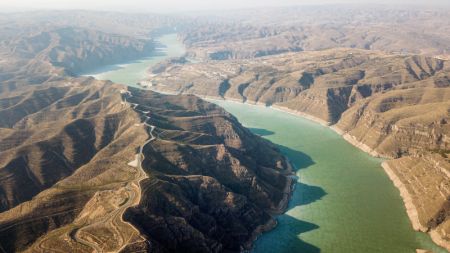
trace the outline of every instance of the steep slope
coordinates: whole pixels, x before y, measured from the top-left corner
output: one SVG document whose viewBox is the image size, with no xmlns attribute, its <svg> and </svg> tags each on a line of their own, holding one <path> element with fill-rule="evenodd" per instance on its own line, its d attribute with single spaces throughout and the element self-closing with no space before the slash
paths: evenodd
<svg viewBox="0 0 450 253">
<path fill-rule="evenodd" d="M 46 30 L 39 30 L 21 37 L 7 41 L 8 49 L 3 50 L 6 55 L 13 58 L 31 60 L 30 64 L 41 61 L 50 63 L 53 66 L 63 68 L 71 74 L 77 74 L 84 71 L 94 69 L 95 67 L 134 59 L 150 53 L 153 49 L 153 43 L 151 39 L 137 39 L 121 35 L 111 34 L 105 33 L 100 31 L 70 27 L 65 27 Z"/>
<path fill-rule="evenodd" d="M 133 155 L 133 149 L 124 152 L 118 144 L 124 145 L 139 141 L 135 133 L 131 133 L 129 129 L 139 118 L 134 115 L 132 110 L 121 105 L 121 97 L 116 87 L 90 79 L 82 83 L 70 82 L 70 86 L 57 86 L 53 84 L 51 89 L 45 88 L 21 94 L 24 100 L 8 110 L 26 111 L 20 120 L 9 125 L 11 130 L 8 135 L 2 135 L 0 156 L 1 200 L 1 246 L 7 252 L 22 250 L 39 237 L 56 228 L 72 221 L 91 197 L 95 194 L 99 179 L 109 174 L 99 186 L 114 183 L 117 188 L 120 181 L 129 176 L 127 171 L 119 171 L 120 167 L 111 162 L 123 156 L 128 157 Z M 37 92 L 50 97 L 54 90 L 64 91 L 65 96 L 40 104 L 41 97 L 33 95 Z M 76 178 L 77 184 L 66 185 L 60 181 L 69 177 Z M 22 110 L 22 104 L 34 104 L 33 110 Z M 109 154 L 110 162 L 98 155 L 103 152 Z"/>
<path fill-rule="evenodd" d="M 359 100 L 394 88 L 400 85 L 428 79 L 437 75 L 444 67 L 444 61 L 429 57 L 417 56 L 387 55 L 381 52 L 349 49 L 334 49 L 322 51 L 288 54 L 272 57 L 264 57 L 252 60 L 234 61 L 220 61 L 192 64 L 168 64 L 163 72 L 150 79 L 153 84 L 151 89 L 165 92 L 195 94 L 206 96 L 220 97 L 245 102 L 280 106 L 292 110 L 304 112 L 330 123 L 336 123 L 340 118 L 341 114 Z M 443 73 L 436 81 L 442 81 L 441 86 L 446 86 L 447 82 Z"/>
<path fill-rule="evenodd" d="M 287 203 L 291 182 L 286 176 L 291 172 L 287 164 L 274 148 L 261 138 L 256 138 L 246 129 L 241 126 L 234 117 L 215 106 L 201 102 L 194 96 L 175 96 L 167 97 L 141 91 L 132 98 L 131 102 L 142 105 L 141 110 L 151 111 L 149 123 L 156 126 L 157 139 L 143 151 L 146 158 L 142 165 L 151 178 L 142 181 L 143 193 L 143 201 L 128 213 L 128 218 L 150 238 L 154 245 L 159 245 L 167 252 L 179 251 L 196 252 L 237 251 L 243 248 L 249 248 L 256 235 L 273 227 L 274 221 L 268 213 L 282 211 Z M 165 106 L 164 103 L 173 103 L 178 106 Z"/>
<path fill-rule="evenodd" d="M 289 168 L 284 159 L 272 145 L 247 131 L 230 115 L 218 107 L 191 96 L 178 96 L 168 97 L 138 90 L 131 90 L 132 97 L 125 98 L 120 86 L 84 78 L 70 80 L 70 85 L 48 84 L 50 88 L 45 87 L 1 97 L 3 111 L 20 116 L 2 118 L 2 136 L 0 148 L 0 246 L 5 252 L 23 251 L 44 252 L 48 249 L 72 250 L 77 252 L 110 251 L 148 249 L 164 251 L 177 250 L 213 251 L 217 249 L 236 250 L 249 247 L 257 234 L 274 226 L 270 213 L 281 211 L 286 205 L 291 185 Z M 151 118 L 145 122 L 155 127 L 154 134 L 157 138 L 143 149 L 145 174 L 131 165 L 138 148 L 150 138 L 143 117 L 148 113 Z M 228 209 L 235 223 L 229 223 L 222 212 Z M 125 215 L 132 224 L 122 220 L 123 213 L 132 206 L 137 205 Z M 160 232 L 154 229 L 170 225 L 174 229 Z M 183 238 L 175 234 L 176 228 L 187 232 Z M 223 239 L 219 234 L 233 230 L 229 237 Z M 207 231 L 205 221 L 214 226 L 214 231 Z M 178 244 L 170 240 L 175 236 Z"/>
<path fill-rule="evenodd" d="M 389 55 L 381 52 L 350 49 L 334 49 L 321 51 L 294 53 L 241 61 L 230 60 L 214 61 L 206 63 L 177 63 L 167 64 L 162 72 L 151 77 L 147 83 L 151 83 L 150 89 L 173 93 L 189 94 L 270 106 L 309 118 L 326 125 L 330 125 L 352 144 L 375 156 L 401 159 L 389 161 L 389 174 L 396 183 L 407 185 L 406 190 L 413 197 L 412 208 L 420 208 L 425 203 L 437 201 L 418 213 L 421 226 L 414 227 L 433 234 L 433 240 L 450 249 L 447 225 L 450 215 L 447 209 L 449 202 L 448 182 L 450 182 L 450 163 L 448 157 L 450 150 L 450 69 L 447 61 L 435 58 L 415 55 Z M 420 167 L 406 168 L 403 161 L 412 161 L 408 164 L 419 163 Z M 438 169 L 433 160 L 428 157 L 441 156 Z M 419 171 L 430 173 L 430 177 L 415 177 Z M 424 187 L 434 182 L 443 182 L 437 187 Z"/>
<path fill-rule="evenodd" d="M 137 22 L 142 17 L 119 20 L 117 28 L 97 20 L 111 21 L 111 17 L 103 14 L 93 20 L 91 13 L 68 12 L 68 16 L 75 15 L 72 25 L 58 14 L 41 17 L 39 13 L 29 14 L 36 18 L 36 24 L 27 24 L 28 20 L 19 14 L 11 22 L 18 25 L 16 34 L 9 33 L 8 26 L 0 26 L 0 34 L 5 35 L 0 42 L 0 252 L 46 252 L 50 251 L 75 252 L 131 252 L 142 251 L 169 252 L 173 250 L 202 251 L 233 250 L 248 249 L 258 234 L 273 227 L 276 223 L 270 214 L 282 211 L 286 207 L 291 188 L 290 167 L 275 147 L 241 126 L 237 120 L 220 108 L 192 96 L 180 96 L 168 97 L 138 90 L 127 91 L 121 86 L 88 78 L 75 78 L 70 76 L 102 64 L 122 61 L 145 54 L 154 47 L 144 27 L 154 27 L 147 23 L 128 31 L 125 24 Z M 108 26 L 107 33 L 91 29 Z M 90 16 L 92 21 L 84 20 L 76 15 Z M 173 227 L 160 231 L 154 230 L 168 225 Z M 50 25 L 38 26 L 49 21 Z M 169 18 L 161 23 L 170 23 Z"/>
<path fill-rule="evenodd" d="M 433 240 L 438 244 L 449 250 L 450 217 L 450 204 L 448 198 L 450 191 L 449 179 L 450 171 L 449 160 L 439 154 L 427 154 L 420 156 L 407 156 L 383 163 L 383 167 L 393 182 L 399 189 L 404 200 L 408 215 L 414 228 L 419 231 L 430 233 Z"/>
</svg>

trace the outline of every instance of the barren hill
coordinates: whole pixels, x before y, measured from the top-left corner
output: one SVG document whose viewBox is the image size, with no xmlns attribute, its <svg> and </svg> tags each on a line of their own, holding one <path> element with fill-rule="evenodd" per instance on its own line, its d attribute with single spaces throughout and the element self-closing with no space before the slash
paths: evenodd
<svg viewBox="0 0 450 253">
<path fill-rule="evenodd" d="M 327 5 L 268 8 L 226 11 L 210 14 L 216 18 L 211 22 L 199 22 L 191 24 L 182 32 L 184 40 L 189 49 L 189 54 L 194 57 L 214 60 L 251 58 L 290 52 L 319 50 L 343 47 L 376 50 L 392 53 L 413 53 L 427 55 L 444 55 L 448 57 L 450 37 L 449 38 L 450 21 L 448 15 L 448 7 L 441 8 L 420 6 L 402 7 L 376 5 L 370 6 L 362 5 Z"/>
<path fill-rule="evenodd" d="M 0 252 L 46 252 L 50 251 L 77 252 L 132 252 L 141 251 L 164 252 L 181 251 L 194 252 L 237 251 L 250 248 L 257 235 L 276 225 L 272 215 L 283 210 L 287 204 L 291 186 L 290 167 L 275 146 L 248 131 L 232 116 L 219 107 L 192 96 L 163 96 L 150 91 L 128 90 L 124 86 L 84 77 L 77 78 L 72 75 L 93 66 L 125 60 L 145 54 L 153 45 L 150 37 L 122 32 L 100 31 L 86 27 L 86 20 L 80 19 L 78 25 L 66 25 L 60 15 L 55 16 L 57 26 L 43 27 L 22 23 L 16 34 L 8 33 L 8 24 L 0 23 L 0 34 L 6 34 L 0 44 L 0 212 Z M 117 27 L 124 29 L 129 22 L 136 22 L 128 20 Z M 37 23 L 48 21 L 48 16 L 42 20 L 37 17 Z M 94 28 L 103 27 L 99 22 L 90 20 L 96 24 Z M 158 25 L 154 30 L 165 27 Z"/>
<path fill-rule="evenodd" d="M 436 58 L 418 55 L 393 55 L 382 52 L 352 49 L 331 49 L 322 51 L 291 53 L 275 56 L 244 60 L 225 60 L 202 63 L 167 63 L 163 71 L 152 76 L 149 80 L 152 84 L 151 89 L 164 92 L 196 95 L 270 106 L 307 117 L 324 124 L 331 125 L 350 142 L 373 155 L 391 158 L 402 158 L 389 161 L 391 177 L 405 186 L 415 208 L 424 208 L 419 213 L 420 229 L 427 232 L 431 231 L 436 241 L 449 248 L 449 226 L 450 162 L 448 156 L 450 152 L 450 70 L 448 61 Z M 405 162 L 423 164 L 420 168 L 404 166 Z M 430 177 L 415 177 L 418 170 L 428 173 Z M 432 187 L 433 182 L 440 182 L 438 187 Z"/>
<path fill-rule="evenodd" d="M 246 130 L 230 115 L 219 108 L 192 96 L 168 97 L 148 92 L 132 90 L 133 97 L 124 102 L 120 87 L 90 79 L 79 79 L 63 84 L 51 83 L 50 87 L 17 94 L 13 97 L 2 97 L 2 101 L 15 102 L 3 106 L 0 113 L 15 115 L 2 117 L 2 129 L 6 134 L 2 135 L 0 159 L 1 163 L 0 178 L 1 199 L 0 230 L 1 246 L 7 251 L 26 250 L 43 250 L 48 247 L 84 251 L 91 251 L 85 240 L 102 248 L 118 249 L 138 241 L 144 245 L 144 241 L 148 240 L 167 250 L 209 250 L 214 248 L 235 249 L 250 245 L 256 231 L 270 228 L 274 223 L 268 211 L 280 211 L 287 199 L 290 182 L 286 176 L 289 172 L 286 162 L 270 144 Z M 138 148 L 149 138 L 145 128 L 140 110 L 148 111 L 151 118 L 147 123 L 155 126 L 156 139 L 142 151 L 145 157 L 142 165 L 147 177 L 138 188 L 142 195 L 140 205 L 127 213 L 127 219 L 142 230 L 146 240 L 137 235 L 130 224 L 117 222 L 121 219 L 116 213 L 129 193 L 126 188 L 136 175 L 136 169 L 126 164 L 133 160 Z M 219 231 L 225 231 L 238 224 L 244 228 L 228 238 L 219 237 Z M 186 237 L 177 244 L 169 241 L 176 229 L 186 231 Z M 94 224 L 96 215 L 117 215 L 103 224 Z M 153 229 L 169 225 L 174 227 L 164 232 Z M 229 209 L 229 218 L 217 211 Z M 118 195 L 115 200 L 105 201 L 111 194 Z M 134 109 L 129 103 L 139 103 L 139 109 Z M 205 231 L 214 225 L 216 233 Z M 209 225 L 197 222 L 208 219 Z M 113 238 L 124 239 L 111 244 Z M 229 223 L 227 219 L 234 219 L 235 223 Z"/>
</svg>

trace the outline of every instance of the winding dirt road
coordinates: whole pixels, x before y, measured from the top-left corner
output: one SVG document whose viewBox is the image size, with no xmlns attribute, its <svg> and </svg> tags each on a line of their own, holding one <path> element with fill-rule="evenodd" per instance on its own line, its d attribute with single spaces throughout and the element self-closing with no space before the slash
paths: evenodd
<svg viewBox="0 0 450 253">
<path fill-rule="evenodd" d="M 136 176 L 130 181 L 128 181 L 124 187 L 127 197 L 126 202 L 122 203 L 117 209 L 109 213 L 94 223 L 91 223 L 76 230 L 74 234 L 73 239 L 77 242 L 92 249 L 95 253 L 112 252 L 119 252 L 124 249 L 127 245 L 147 241 L 141 237 L 141 241 L 135 241 L 131 242 L 134 236 L 139 236 L 140 232 L 131 224 L 123 220 L 123 215 L 128 208 L 138 205 L 141 199 L 141 195 L 140 182 L 148 177 L 142 167 L 142 163 L 145 157 L 144 156 L 143 151 L 146 145 L 147 145 L 156 139 L 153 133 L 155 129 L 155 126 L 149 124 L 150 117 L 146 115 L 151 111 L 144 111 L 137 109 L 138 104 L 130 103 L 127 101 L 127 97 L 132 97 L 132 94 L 128 91 L 124 91 L 120 92 L 124 95 L 124 101 L 126 105 L 130 105 L 133 109 L 145 117 L 144 126 L 148 128 L 150 138 L 139 148 L 139 152 L 136 156 L 136 160 L 128 164 L 136 169 Z M 95 234 L 95 227 L 99 226 L 100 227 L 108 223 L 108 227 L 111 228 L 118 247 L 115 248 L 117 249 L 105 251 L 99 242 L 103 242 Z M 131 229 L 135 232 L 131 235 L 124 235 L 121 230 L 125 227 Z"/>
</svg>

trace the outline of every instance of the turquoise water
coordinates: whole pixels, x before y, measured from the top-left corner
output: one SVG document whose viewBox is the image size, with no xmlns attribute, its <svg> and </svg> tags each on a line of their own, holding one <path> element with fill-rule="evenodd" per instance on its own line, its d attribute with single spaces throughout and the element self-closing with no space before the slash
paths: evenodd
<svg viewBox="0 0 450 253">
<path fill-rule="evenodd" d="M 242 124 L 276 144 L 297 169 L 298 181 L 287 212 L 277 217 L 279 224 L 277 228 L 261 236 L 256 242 L 254 252 L 293 252 L 312 253 L 316 252 L 331 253 L 414 253 L 416 249 L 431 249 L 435 252 L 447 252 L 435 245 L 427 234 L 413 231 L 398 191 L 380 166 L 382 160 L 370 156 L 349 144 L 337 134 L 328 128 L 302 118 L 269 108 L 247 105 L 225 101 L 214 101 L 236 116 Z"/>
<path fill-rule="evenodd" d="M 225 101 L 214 101 L 236 116 L 242 123 L 256 133 L 278 145 L 282 153 L 286 155 L 297 169 L 298 182 L 286 213 L 277 217 L 279 225 L 273 230 L 264 234 L 256 241 L 254 252 L 264 252 L 339 253 L 414 253 L 417 248 L 432 250 L 436 253 L 448 252 L 435 245 L 427 234 L 413 231 L 398 191 L 393 185 L 380 166 L 381 160 L 371 157 L 348 143 L 328 128 L 302 118 L 268 108 Z M 145 77 L 147 69 L 152 65 L 171 57 L 182 56 L 185 51 L 183 45 L 177 40 L 176 33 L 160 37 L 159 41 L 167 46 L 161 48 L 153 55 L 138 61 L 104 67 L 89 74 L 99 79 L 108 80 L 133 86 Z"/>
<path fill-rule="evenodd" d="M 106 66 L 96 69 L 91 72 L 85 73 L 82 75 L 88 76 L 92 76 L 97 79 L 102 80 L 110 80 L 121 84 L 125 84 L 136 87 L 138 82 L 147 77 L 147 70 L 153 65 L 172 57 L 179 57 L 185 54 L 185 47 L 177 38 L 177 34 L 177 33 L 164 35 L 155 40 L 159 43 L 155 50 L 151 55 L 135 61 Z"/>
</svg>

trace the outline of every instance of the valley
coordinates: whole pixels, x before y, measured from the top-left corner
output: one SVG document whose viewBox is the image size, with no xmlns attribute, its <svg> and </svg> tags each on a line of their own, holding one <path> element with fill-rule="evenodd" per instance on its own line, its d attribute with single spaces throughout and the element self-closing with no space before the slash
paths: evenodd
<svg viewBox="0 0 450 253">
<path fill-rule="evenodd" d="M 297 94 L 311 87 L 301 87 L 302 83 L 297 83 L 308 73 L 324 73 L 317 89 L 320 93 L 327 82 L 339 88 L 339 83 L 328 81 L 327 72 L 334 78 L 341 77 L 353 78 L 348 73 L 358 72 L 363 70 L 353 70 L 354 66 L 367 69 L 371 61 L 391 62 L 398 65 L 408 57 L 403 56 L 383 58 L 384 54 L 353 50 L 333 51 L 302 53 L 298 56 L 294 54 L 283 55 L 255 60 L 245 60 L 221 61 L 210 63 L 200 63 L 168 64 L 162 72 L 155 75 L 148 81 L 154 84 L 148 88 L 159 92 L 173 94 L 186 93 L 208 98 L 220 98 L 225 100 L 211 100 L 227 109 L 248 127 L 258 133 L 260 128 L 270 134 L 265 137 L 281 147 L 282 152 L 300 169 L 297 173 L 299 177 L 291 204 L 292 209 L 278 219 L 280 223 L 277 228 L 257 241 L 256 252 L 274 252 L 287 251 L 318 252 L 322 250 L 326 252 L 357 252 L 370 251 L 374 249 L 385 252 L 410 252 L 422 248 L 440 252 L 446 251 L 434 245 L 426 235 L 413 232 L 396 190 L 381 167 L 381 161 L 365 156 L 356 155 L 361 152 L 351 148 L 337 140 L 339 135 L 330 133 L 326 135 L 329 139 L 322 140 L 325 131 L 332 131 L 296 119 L 274 109 L 265 109 L 246 105 L 240 103 L 267 105 L 311 119 L 324 125 L 331 124 L 333 112 L 316 116 L 312 111 L 302 111 L 275 105 L 287 102 Z M 331 232 L 349 229 L 340 236 L 326 237 L 318 236 L 326 230 Z M 348 164 L 338 163 L 337 154 L 348 149 Z M 367 75 L 363 77 L 373 81 L 374 92 L 383 92 L 376 89 L 381 86 L 376 78 Z M 323 144 L 332 140 L 340 143 L 325 152 Z M 308 106 L 322 113 L 325 109 L 316 108 L 322 97 L 318 97 L 316 102 L 312 102 L 313 106 Z M 346 246 L 326 248 L 330 245 L 349 240 Z M 355 235 L 366 236 L 359 245 L 353 241 Z M 350 200 L 356 191 L 361 194 L 355 198 L 354 208 L 350 207 Z M 351 217 L 364 217 L 371 216 L 370 224 L 364 225 L 365 221 Z M 286 66 L 296 70 L 306 68 L 304 73 L 290 73 Z M 361 157 L 361 168 L 357 166 L 352 156 Z M 297 227 L 300 233 L 296 235 L 291 233 L 292 226 Z M 326 201 L 328 192 L 333 195 L 339 193 L 335 198 Z M 248 81 L 249 84 L 241 91 L 238 85 Z M 298 203 L 303 203 L 303 199 L 314 199 L 312 203 L 307 202 L 297 207 Z M 360 205 L 367 207 L 357 214 L 353 210 L 357 210 Z M 297 218 L 299 225 L 293 225 L 288 221 Z M 403 77 L 398 82 L 409 82 L 409 77 Z M 310 155 L 315 156 L 311 165 L 307 161 Z M 341 199 L 346 199 L 346 207 L 339 204 Z M 268 122 L 284 122 L 283 127 Z M 321 187 L 304 185 L 310 181 Z M 345 84 L 353 81 L 343 78 L 341 82 Z M 337 171 L 334 177 L 330 173 L 340 168 L 344 171 Z M 318 65 L 316 59 L 321 59 L 323 66 Z M 315 85 L 315 80 L 312 76 L 310 86 Z M 325 174 L 330 178 L 328 182 L 323 180 Z M 302 166 L 306 166 L 309 171 L 304 173 Z M 222 89 L 224 83 L 228 83 L 227 89 Z M 376 197 L 379 193 L 385 197 L 381 199 Z M 334 105 L 328 104 L 328 108 L 335 109 Z M 388 220 L 384 213 L 391 213 Z M 364 70 L 375 73 L 380 70 Z M 385 194 L 378 191 L 382 189 L 386 189 Z M 390 210 L 381 210 L 385 205 Z M 272 83 L 272 87 L 262 86 Z M 352 95 L 362 100 L 360 95 Z M 372 227 L 371 231 L 367 232 L 367 227 Z M 436 62 L 437 67 L 444 64 Z M 336 179 L 344 174 L 345 178 Z M 385 229 L 390 226 L 389 234 Z M 297 147 L 293 151 L 289 147 Z M 386 205 L 389 200 L 393 204 Z M 339 68 L 344 68 L 341 74 Z M 281 131 L 284 133 L 272 135 Z M 294 63 L 305 64 L 298 66 Z M 292 129 L 287 132 L 283 129 Z M 132 71 L 129 76 L 134 76 Z"/>
<path fill-rule="evenodd" d="M 343 5 L 282 7 L 175 15 L 72 10 L 7 13 L 0 18 L 0 226 L 0 252 L 333 252 L 445 253 L 450 249 L 450 83 L 448 10 L 371 6 Z"/>
<path fill-rule="evenodd" d="M 271 107 L 277 109 L 311 119 L 321 124 L 329 126 L 350 143 L 376 157 L 392 159 L 384 165 L 389 164 L 389 174 L 396 185 L 408 192 L 409 199 L 406 203 L 411 221 L 416 224 L 415 229 L 432 234 L 435 241 L 448 248 L 447 236 L 448 232 L 448 212 L 449 176 L 450 164 L 448 158 L 449 140 L 450 99 L 449 95 L 448 62 L 437 58 L 415 55 L 394 55 L 376 51 L 348 49 L 335 49 L 319 51 L 281 54 L 276 56 L 264 57 L 247 60 L 226 60 L 204 63 L 169 64 L 163 72 L 151 78 L 153 84 L 149 89 L 175 94 L 195 94 L 201 97 L 228 100 Z M 416 173 L 412 167 L 406 168 L 401 164 L 409 159 L 427 167 L 431 177 L 409 176 Z M 440 182 L 438 187 L 426 186 L 430 182 Z M 426 207 L 421 205 L 425 201 Z"/>
</svg>

